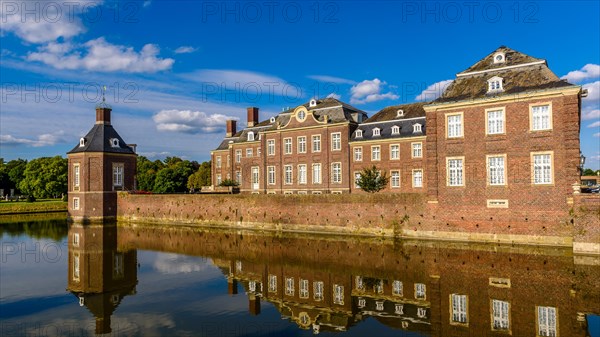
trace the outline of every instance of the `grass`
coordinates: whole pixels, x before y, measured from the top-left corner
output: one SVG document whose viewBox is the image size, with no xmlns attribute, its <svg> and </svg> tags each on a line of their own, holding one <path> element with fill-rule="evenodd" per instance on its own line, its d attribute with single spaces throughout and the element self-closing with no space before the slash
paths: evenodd
<svg viewBox="0 0 600 337">
<path fill-rule="evenodd" d="M 34 202 L 18 201 L 20 202 L 10 201 L 0 201 L 0 215 L 4 214 L 25 213 L 39 212 L 58 211 L 67 211 L 67 202 L 64 202 L 59 199 L 40 199 Z"/>
</svg>

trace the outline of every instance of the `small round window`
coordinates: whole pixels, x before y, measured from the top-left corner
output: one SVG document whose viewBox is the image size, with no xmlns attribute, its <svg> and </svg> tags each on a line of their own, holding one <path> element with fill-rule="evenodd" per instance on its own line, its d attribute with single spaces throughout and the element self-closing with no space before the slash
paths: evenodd
<svg viewBox="0 0 600 337">
<path fill-rule="evenodd" d="M 306 112 L 304 110 L 300 110 L 297 114 L 297 117 L 298 121 L 304 121 L 306 117 Z"/>
</svg>

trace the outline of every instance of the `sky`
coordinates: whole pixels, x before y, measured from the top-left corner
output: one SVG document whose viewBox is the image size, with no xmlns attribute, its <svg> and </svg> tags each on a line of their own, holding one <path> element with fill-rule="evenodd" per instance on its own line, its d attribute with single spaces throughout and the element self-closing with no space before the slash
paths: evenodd
<svg viewBox="0 0 600 337">
<path fill-rule="evenodd" d="M 454 76 L 503 45 L 537 58 L 545 59 L 555 75 L 588 89 L 588 97 L 582 100 L 581 148 L 589 168 L 600 169 L 600 1 L 462 1 L 455 2 L 433 1 L 226 1 L 108 0 L 20 1 L 0 0 L 0 157 L 7 161 L 18 158 L 31 159 L 43 156 L 65 155 L 92 126 L 95 120 L 95 107 L 102 99 L 102 88 L 106 86 L 105 100 L 113 107 L 112 123 L 126 142 L 138 144 L 137 153 L 153 160 L 175 155 L 189 160 L 206 161 L 223 138 L 226 119 L 238 119 L 240 127 L 246 124 L 246 106 L 258 106 L 261 121 L 316 97 L 332 96 L 372 114 L 387 106 L 435 99 Z"/>
</svg>

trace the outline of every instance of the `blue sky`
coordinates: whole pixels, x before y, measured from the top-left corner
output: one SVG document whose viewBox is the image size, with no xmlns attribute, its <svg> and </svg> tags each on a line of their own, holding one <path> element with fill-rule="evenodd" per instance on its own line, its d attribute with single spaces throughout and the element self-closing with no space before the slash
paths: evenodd
<svg viewBox="0 0 600 337">
<path fill-rule="evenodd" d="M 152 159 L 173 155 L 200 161 L 209 160 L 209 151 L 217 146 L 224 134 L 224 120 L 237 117 L 243 126 L 247 106 L 259 106 L 261 119 L 265 119 L 288 107 L 304 103 L 314 96 L 322 97 L 333 95 L 372 114 L 385 106 L 435 98 L 444 83 L 503 44 L 534 57 L 545 59 L 556 74 L 588 89 L 590 95 L 583 101 L 581 135 L 582 150 L 587 158 L 587 167 L 600 169 L 600 6 L 598 1 L 501 2 L 331 1 L 308 2 L 174 1 L 159 0 L 141 1 L 2 1 L 0 9 L 1 47 L 0 154 L 5 160 L 66 154 L 92 126 L 102 86 L 107 85 L 107 102 L 113 106 L 113 123 L 126 142 L 138 143 L 138 152 Z"/>
</svg>

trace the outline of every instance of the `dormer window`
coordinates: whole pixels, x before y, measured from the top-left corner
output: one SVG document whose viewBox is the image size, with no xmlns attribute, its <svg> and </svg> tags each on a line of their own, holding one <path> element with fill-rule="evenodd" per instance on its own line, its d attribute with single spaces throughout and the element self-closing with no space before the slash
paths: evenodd
<svg viewBox="0 0 600 337">
<path fill-rule="evenodd" d="M 80 142 L 79 145 L 80 147 L 84 147 L 86 142 L 85 138 L 81 137 L 83 138 L 80 138 Z"/>
<path fill-rule="evenodd" d="M 392 125 L 391 131 L 392 135 L 396 135 L 400 133 L 400 127 L 396 125 L 394 125 L 393 127 Z"/>
<path fill-rule="evenodd" d="M 363 131 L 361 130 L 356 130 L 355 136 L 357 137 L 355 138 L 362 138 L 363 136 Z"/>
<path fill-rule="evenodd" d="M 413 133 L 421 133 L 422 131 L 422 125 L 418 123 L 417 123 L 413 125 Z"/>
<path fill-rule="evenodd" d="M 247 136 L 247 140 L 250 141 L 254 141 L 255 135 L 254 136 L 254 132 L 251 131 L 249 132 L 248 132 Z"/>
<path fill-rule="evenodd" d="M 503 91 L 503 78 L 496 76 L 494 76 L 488 80 L 488 93 L 500 92 Z"/>
<path fill-rule="evenodd" d="M 309 107 L 316 107 L 317 103 L 317 100 L 315 99 L 311 99 L 309 103 Z"/>
<path fill-rule="evenodd" d="M 275 123 L 276 120 L 275 117 L 271 117 L 270 119 L 270 123 Z"/>
<path fill-rule="evenodd" d="M 402 109 L 398 109 L 397 112 L 396 118 L 397 117 L 403 117 L 404 115 L 404 111 Z"/>
<path fill-rule="evenodd" d="M 372 134 L 374 136 L 380 136 L 380 129 L 378 128 L 374 128 Z"/>
<path fill-rule="evenodd" d="M 495 54 L 493 58 L 493 63 L 496 64 L 501 63 L 505 63 L 506 59 L 505 58 L 505 53 L 503 52 L 499 52 Z"/>
<path fill-rule="evenodd" d="M 110 141 L 111 148 L 112 147 L 119 147 L 119 139 L 115 138 L 111 138 Z"/>
</svg>

